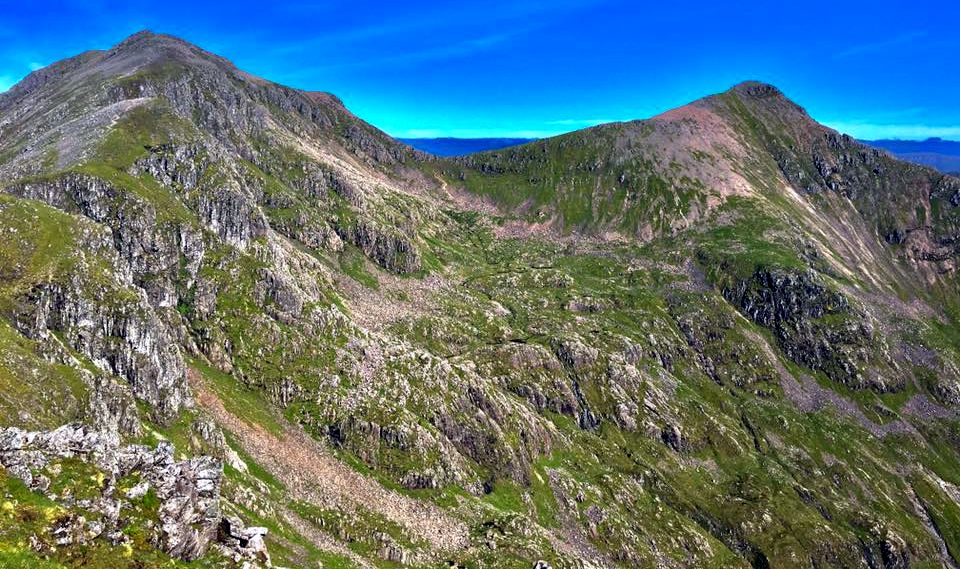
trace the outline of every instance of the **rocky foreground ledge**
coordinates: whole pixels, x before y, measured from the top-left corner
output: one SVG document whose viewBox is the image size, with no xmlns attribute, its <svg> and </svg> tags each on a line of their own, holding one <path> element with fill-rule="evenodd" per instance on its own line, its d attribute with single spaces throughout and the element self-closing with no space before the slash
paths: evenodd
<svg viewBox="0 0 960 569">
<path fill-rule="evenodd" d="M 69 424 L 48 432 L 30 432 L 15 428 L 0 429 L 0 463 L 8 475 L 19 479 L 33 492 L 41 493 L 64 509 L 53 517 L 46 536 L 31 536 L 30 547 L 39 552 L 103 539 L 114 545 L 129 545 L 132 526 L 150 533 L 149 541 L 171 557 L 189 561 L 205 556 L 211 549 L 247 567 L 271 566 L 265 543 L 266 528 L 244 526 L 238 518 L 222 516 L 219 502 L 223 469 L 219 460 L 205 455 L 176 462 L 172 443 L 163 442 L 153 448 L 142 445 L 121 445 L 115 434 L 93 430 L 83 425 Z M 144 516 L 133 515 L 144 510 L 146 504 L 150 513 Z M 15 504 L 4 501 L 4 508 L 13 509 Z M 75 484 L 78 480 L 84 483 L 83 492 Z"/>
</svg>

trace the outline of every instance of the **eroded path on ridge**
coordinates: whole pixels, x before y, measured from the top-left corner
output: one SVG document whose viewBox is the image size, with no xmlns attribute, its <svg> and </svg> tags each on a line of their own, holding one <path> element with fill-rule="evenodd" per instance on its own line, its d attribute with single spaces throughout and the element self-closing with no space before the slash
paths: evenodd
<svg viewBox="0 0 960 569">
<path fill-rule="evenodd" d="M 217 423 L 234 435 L 244 451 L 273 476 L 283 483 L 293 495 L 321 507 L 353 511 L 361 508 L 376 512 L 405 528 L 413 537 L 427 541 L 432 549 L 448 552 L 464 549 L 469 545 L 467 525 L 431 503 L 414 499 L 384 487 L 374 480 L 364 476 L 345 465 L 302 430 L 291 425 L 284 425 L 283 435 L 279 437 L 257 424 L 245 421 L 228 410 L 215 392 L 208 387 L 199 375 L 191 371 L 190 380 L 198 405 L 211 414 Z"/>
</svg>

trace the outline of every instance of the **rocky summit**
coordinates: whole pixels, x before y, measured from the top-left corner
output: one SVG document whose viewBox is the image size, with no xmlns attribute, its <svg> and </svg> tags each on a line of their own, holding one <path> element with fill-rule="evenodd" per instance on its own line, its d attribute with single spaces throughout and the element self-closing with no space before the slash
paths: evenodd
<svg viewBox="0 0 960 569">
<path fill-rule="evenodd" d="M 74 568 L 385 567 L 541 568 L 848 567 L 868 568 L 955 567 L 960 563 L 960 179 L 902 161 L 820 125 L 773 86 L 749 81 L 651 119 L 609 124 L 499 150 L 443 159 L 414 150 L 352 115 L 333 94 L 295 90 L 243 72 L 228 61 L 173 37 L 142 31 L 107 51 L 90 51 L 33 72 L 0 99 L 0 567 Z"/>
</svg>

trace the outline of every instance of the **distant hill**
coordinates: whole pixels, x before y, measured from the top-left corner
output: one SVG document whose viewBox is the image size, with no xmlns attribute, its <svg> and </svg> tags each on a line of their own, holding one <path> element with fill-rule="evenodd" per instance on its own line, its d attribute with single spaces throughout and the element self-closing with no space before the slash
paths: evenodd
<svg viewBox="0 0 960 569">
<path fill-rule="evenodd" d="M 884 149 L 902 159 L 912 162 L 933 167 L 945 172 L 960 173 L 960 142 L 947 140 L 939 138 L 929 138 L 925 140 L 887 140 L 863 141 L 869 145 Z"/>
<path fill-rule="evenodd" d="M 457 138 L 448 137 L 444 138 L 400 138 L 399 140 L 419 150 L 439 156 L 461 156 L 489 150 L 494 150 L 527 143 L 537 139 L 519 138 Z"/>
</svg>

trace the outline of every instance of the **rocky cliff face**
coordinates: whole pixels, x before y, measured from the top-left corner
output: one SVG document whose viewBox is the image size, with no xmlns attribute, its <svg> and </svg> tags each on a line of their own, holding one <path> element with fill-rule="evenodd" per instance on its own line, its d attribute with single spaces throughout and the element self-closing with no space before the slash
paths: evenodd
<svg viewBox="0 0 960 569">
<path fill-rule="evenodd" d="M 185 382 L 185 367 L 180 350 L 164 324 L 153 312 L 145 297 L 134 295 L 119 298 L 107 290 L 85 287 L 81 280 L 68 283 L 39 285 L 18 298 L 20 307 L 14 317 L 17 328 L 27 337 L 39 340 L 62 341 L 88 359 L 102 371 L 124 378 L 130 383 L 136 396 L 150 405 L 153 413 L 162 421 L 170 421 L 183 406 L 187 397 Z"/>
<path fill-rule="evenodd" d="M 880 390 L 897 389 L 903 384 L 891 384 L 876 374 L 877 368 L 872 369 L 873 376 L 868 378 L 865 369 L 883 359 L 882 351 L 884 347 L 881 340 L 875 337 L 873 325 L 869 316 L 851 305 L 849 299 L 842 294 L 819 283 L 815 272 L 793 272 L 775 269 L 761 268 L 747 279 L 725 286 L 722 291 L 725 298 L 737 307 L 754 322 L 773 331 L 786 356 L 796 362 L 812 369 L 823 371 L 827 376 L 856 388 L 873 387 Z"/>
<path fill-rule="evenodd" d="M 829 208 L 817 195 L 826 192 L 850 200 L 873 232 L 887 243 L 898 245 L 904 243 L 910 234 L 915 245 L 905 248 L 911 259 L 938 272 L 953 271 L 956 250 L 953 246 L 958 235 L 957 206 L 950 200 L 958 191 L 958 180 L 931 169 L 901 162 L 884 152 L 817 124 L 798 106 L 789 100 L 777 89 L 769 85 L 745 84 L 728 95 L 715 98 L 711 103 L 740 123 L 749 137 L 772 157 L 780 174 L 787 183 Z"/>
</svg>

